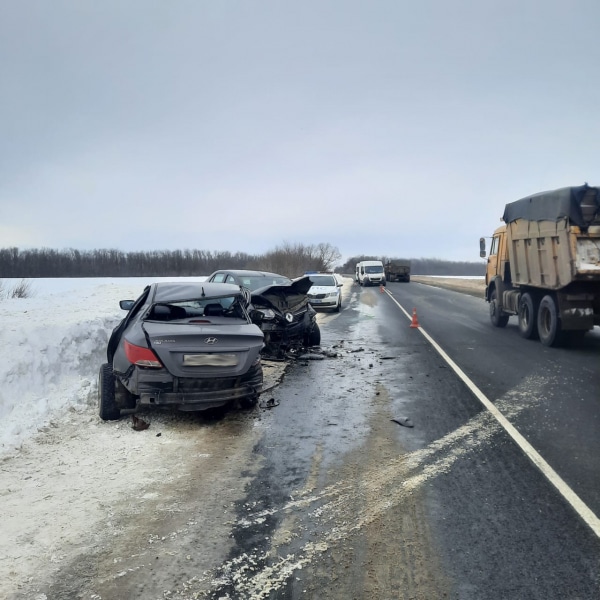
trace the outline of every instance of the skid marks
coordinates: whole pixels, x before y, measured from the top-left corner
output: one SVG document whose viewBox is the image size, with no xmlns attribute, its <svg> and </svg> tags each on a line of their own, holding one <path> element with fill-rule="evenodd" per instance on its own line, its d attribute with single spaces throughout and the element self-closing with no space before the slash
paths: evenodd
<svg viewBox="0 0 600 600">
<path fill-rule="evenodd" d="M 398 456 L 374 468 L 371 463 L 368 475 L 360 478 L 360 484 L 353 478 L 337 482 L 318 492 L 308 489 L 305 493 L 300 492 L 291 500 L 278 509 L 257 512 L 248 516 L 243 526 L 248 527 L 261 522 L 267 515 L 282 513 L 282 521 L 269 551 L 252 554 L 244 554 L 184 583 L 180 589 L 169 592 L 169 598 L 195 598 L 210 597 L 229 598 L 228 592 L 235 589 L 235 598 L 259 599 L 268 597 L 273 591 L 285 587 L 292 576 L 298 578 L 302 570 L 317 565 L 333 547 L 341 547 L 356 534 L 365 530 L 391 510 L 411 501 L 427 482 L 450 471 L 455 463 L 491 442 L 502 429 L 488 412 L 482 412 L 460 427 L 422 449 Z M 539 402 L 534 392 L 549 384 L 547 380 L 541 381 L 530 379 L 505 395 L 496 405 L 508 417 L 514 418 L 522 411 Z M 361 505 L 361 513 L 349 511 L 349 507 Z"/>
</svg>

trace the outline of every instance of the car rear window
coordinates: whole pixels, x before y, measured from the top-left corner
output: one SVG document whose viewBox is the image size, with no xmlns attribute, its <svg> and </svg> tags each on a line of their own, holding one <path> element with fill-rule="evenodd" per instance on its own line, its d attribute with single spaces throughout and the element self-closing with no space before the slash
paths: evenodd
<svg viewBox="0 0 600 600">
<path fill-rule="evenodd" d="M 222 317 L 245 318 L 245 316 L 241 301 L 241 296 L 227 296 L 215 298 L 206 298 L 192 299 L 170 302 L 164 301 L 153 305 L 144 320 L 163 321 L 169 321 L 201 317 Z"/>
</svg>

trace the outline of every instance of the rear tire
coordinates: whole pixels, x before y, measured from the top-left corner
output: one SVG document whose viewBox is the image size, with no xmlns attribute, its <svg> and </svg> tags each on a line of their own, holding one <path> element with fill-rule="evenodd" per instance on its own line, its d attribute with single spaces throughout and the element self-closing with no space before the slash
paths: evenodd
<svg viewBox="0 0 600 600">
<path fill-rule="evenodd" d="M 98 386 L 99 412 L 99 416 L 104 420 L 118 420 L 120 417 L 120 411 L 116 403 L 115 394 L 115 378 L 111 364 L 105 363 L 100 367 Z"/>
<path fill-rule="evenodd" d="M 533 339 L 537 337 L 537 316 L 535 304 L 532 296 L 528 293 L 524 293 L 520 298 L 518 310 L 518 326 L 520 335 L 526 339 Z"/>
<path fill-rule="evenodd" d="M 563 332 L 558 314 L 556 302 L 554 298 L 550 295 L 546 295 L 542 299 L 539 306 L 537 318 L 537 326 L 540 340 L 543 345 L 548 346 L 557 346 L 563 343 L 565 337 Z"/>
<path fill-rule="evenodd" d="M 115 402 L 117 407 L 127 409 L 136 409 L 136 399 L 133 394 L 129 391 L 117 377 L 115 377 Z"/>
<path fill-rule="evenodd" d="M 495 288 L 491 294 L 490 298 L 489 309 L 490 317 L 492 324 L 496 327 L 502 328 L 506 326 L 510 317 L 501 313 L 497 299 L 497 293 Z"/>
</svg>

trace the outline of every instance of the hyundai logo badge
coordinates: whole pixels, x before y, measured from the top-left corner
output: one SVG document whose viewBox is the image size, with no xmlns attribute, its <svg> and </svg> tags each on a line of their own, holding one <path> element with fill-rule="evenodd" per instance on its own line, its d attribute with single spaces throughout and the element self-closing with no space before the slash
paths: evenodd
<svg viewBox="0 0 600 600">
<path fill-rule="evenodd" d="M 204 340 L 204 342 L 207 344 L 212 344 L 210 345 L 217 343 L 217 338 L 213 337 L 209 337 Z"/>
</svg>

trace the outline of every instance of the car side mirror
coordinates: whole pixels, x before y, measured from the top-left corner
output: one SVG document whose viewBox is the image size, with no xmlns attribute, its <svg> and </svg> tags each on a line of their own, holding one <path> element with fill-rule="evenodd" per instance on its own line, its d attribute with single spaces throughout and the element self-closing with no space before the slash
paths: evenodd
<svg viewBox="0 0 600 600">
<path fill-rule="evenodd" d="M 127 311 L 131 310 L 131 309 L 135 303 L 135 301 L 133 300 L 121 300 L 119 303 L 120 308 L 123 310 L 127 310 Z"/>
<path fill-rule="evenodd" d="M 481 237 L 480 240 L 480 256 L 481 258 L 485 258 L 486 256 L 486 251 L 485 238 Z"/>
</svg>

